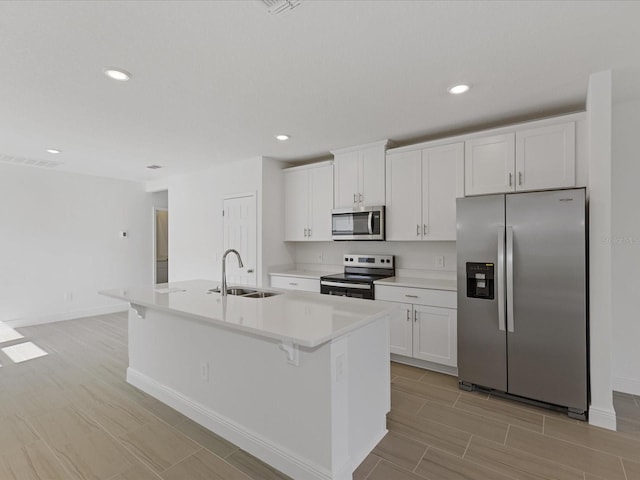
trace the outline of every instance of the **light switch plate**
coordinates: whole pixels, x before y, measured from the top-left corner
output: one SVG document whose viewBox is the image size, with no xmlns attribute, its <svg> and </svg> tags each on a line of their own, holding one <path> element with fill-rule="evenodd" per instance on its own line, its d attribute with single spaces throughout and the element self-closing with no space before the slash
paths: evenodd
<svg viewBox="0 0 640 480">
<path fill-rule="evenodd" d="M 444 255 L 436 255 L 435 258 L 435 267 L 438 268 L 444 268 L 444 263 L 445 259 Z"/>
</svg>

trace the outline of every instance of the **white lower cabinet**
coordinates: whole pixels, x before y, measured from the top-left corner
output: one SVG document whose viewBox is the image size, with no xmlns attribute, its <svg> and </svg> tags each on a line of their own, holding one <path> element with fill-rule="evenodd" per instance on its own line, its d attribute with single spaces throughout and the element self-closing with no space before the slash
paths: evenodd
<svg viewBox="0 0 640 480">
<path fill-rule="evenodd" d="M 455 292 L 426 289 L 410 288 L 376 285 L 376 301 L 381 301 L 390 305 L 397 306 L 391 317 L 390 328 L 390 349 L 391 353 L 397 354 L 451 367 L 457 367 L 457 311 L 455 307 Z M 400 298 L 422 303 L 412 303 L 398 302 Z M 421 304 L 426 301 L 430 304 Z"/>
<path fill-rule="evenodd" d="M 319 279 L 282 275 L 270 274 L 270 286 L 273 288 L 292 290 L 307 291 L 316 293 L 320 293 L 320 283 Z"/>
</svg>

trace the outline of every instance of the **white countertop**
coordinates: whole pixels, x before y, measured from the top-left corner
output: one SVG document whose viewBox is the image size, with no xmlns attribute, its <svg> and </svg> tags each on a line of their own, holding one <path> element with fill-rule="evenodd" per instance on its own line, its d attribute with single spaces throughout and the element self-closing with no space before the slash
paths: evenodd
<svg viewBox="0 0 640 480">
<path fill-rule="evenodd" d="M 400 287 L 411 287 L 429 289 L 453 291 L 457 291 L 457 281 L 450 279 L 424 278 L 403 277 L 398 276 L 394 277 L 390 277 L 375 281 L 375 285 L 386 285 Z"/>
<path fill-rule="evenodd" d="M 230 295 L 223 299 L 219 293 L 207 293 L 209 289 L 217 287 L 219 282 L 203 280 L 194 280 L 167 284 L 142 286 L 101 291 L 100 294 L 152 309 L 209 322 L 229 328 L 312 348 L 357 329 L 389 313 L 392 309 L 373 301 L 296 291 L 282 291 L 282 294 L 266 298 L 246 298 Z"/>
<path fill-rule="evenodd" d="M 269 275 L 291 276 L 293 277 L 314 279 L 319 280 L 321 276 L 329 275 L 338 273 L 342 272 L 338 270 L 334 271 L 321 271 L 301 270 L 292 270 L 275 271 L 269 272 Z"/>
</svg>

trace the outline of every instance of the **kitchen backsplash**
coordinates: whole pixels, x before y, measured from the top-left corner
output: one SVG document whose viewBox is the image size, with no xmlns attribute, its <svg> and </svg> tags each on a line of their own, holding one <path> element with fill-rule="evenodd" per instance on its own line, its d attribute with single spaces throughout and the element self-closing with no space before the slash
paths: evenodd
<svg viewBox="0 0 640 480">
<path fill-rule="evenodd" d="M 338 270 L 342 269 L 343 256 L 348 253 L 369 254 L 380 254 L 395 255 L 397 275 L 408 276 L 446 278 L 455 278 L 456 266 L 456 243 L 451 241 L 435 242 L 403 242 L 347 241 L 345 242 L 296 242 L 295 247 L 295 260 L 297 268 L 312 270 L 317 265 L 329 266 L 336 266 Z"/>
</svg>

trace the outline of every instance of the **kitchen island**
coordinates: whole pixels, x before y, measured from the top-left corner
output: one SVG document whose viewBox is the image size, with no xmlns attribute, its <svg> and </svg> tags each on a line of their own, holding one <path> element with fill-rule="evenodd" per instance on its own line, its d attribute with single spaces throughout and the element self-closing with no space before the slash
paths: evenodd
<svg viewBox="0 0 640 480">
<path fill-rule="evenodd" d="M 288 292 L 265 298 L 250 298 L 209 292 L 218 282 L 197 280 L 160 285 L 103 291 L 102 294 L 129 302 L 129 363 L 127 381 L 295 479 L 351 479 L 353 471 L 386 433 L 386 414 L 390 408 L 389 339 L 389 308 L 370 301 L 300 292 Z"/>
</svg>

